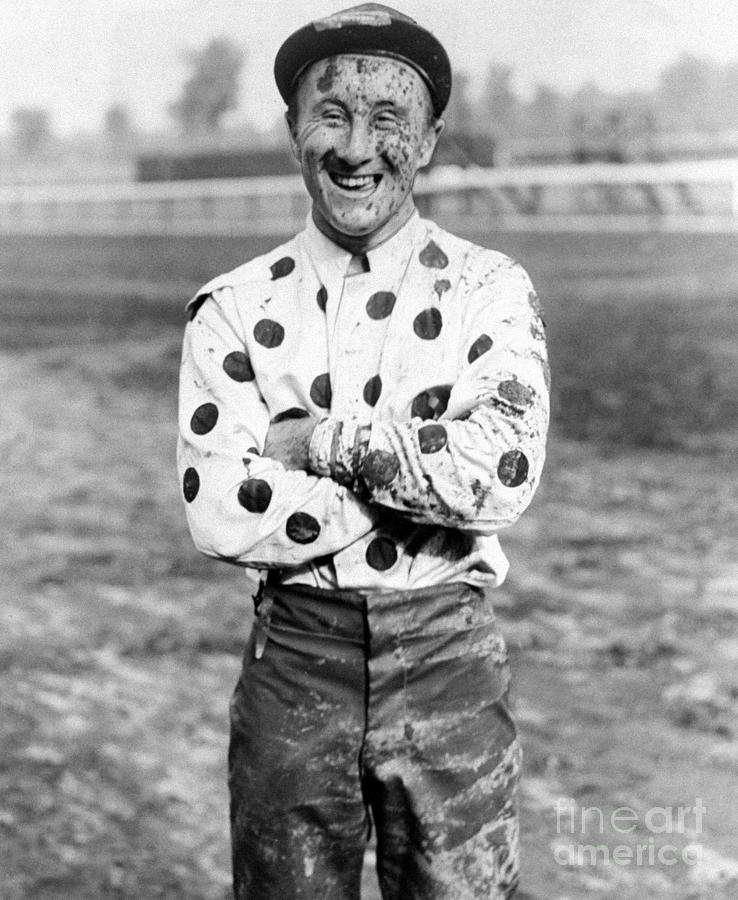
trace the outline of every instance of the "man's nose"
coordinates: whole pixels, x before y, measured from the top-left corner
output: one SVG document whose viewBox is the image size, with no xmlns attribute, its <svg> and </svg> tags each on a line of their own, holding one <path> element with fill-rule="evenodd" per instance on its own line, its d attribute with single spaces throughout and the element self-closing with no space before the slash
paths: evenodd
<svg viewBox="0 0 738 900">
<path fill-rule="evenodd" d="M 374 156 L 371 148 L 372 140 L 370 130 L 365 122 L 357 119 L 353 121 L 342 145 L 336 148 L 339 155 L 345 163 L 353 167 L 357 167 L 369 161 Z"/>
</svg>

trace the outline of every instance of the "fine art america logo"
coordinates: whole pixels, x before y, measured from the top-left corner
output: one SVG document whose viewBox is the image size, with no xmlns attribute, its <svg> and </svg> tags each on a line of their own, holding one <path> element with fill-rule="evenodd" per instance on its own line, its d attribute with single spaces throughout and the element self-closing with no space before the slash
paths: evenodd
<svg viewBox="0 0 738 900">
<path fill-rule="evenodd" d="M 702 859 L 702 845 L 694 840 L 703 830 L 703 819 L 707 810 L 702 800 L 697 797 L 693 806 L 653 807 L 641 814 L 629 806 L 620 806 L 608 812 L 597 806 L 581 807 L 571 798 L 559 798 L 554 807 L 556 815 L 556 832 L 560 837 L 553 846 L 553 854 L 557 863 L 563 866 L 672 866 L 680 863 L 695 867 Z M 676 835 L 685 836 L 689 842 L 675 842 L 668 837 Z M 601 842 L 597 842 L 597 836 L 606 836 Z M 562 836 L 570 836 L 572 840 L 566 841 Z"/>
</svg>

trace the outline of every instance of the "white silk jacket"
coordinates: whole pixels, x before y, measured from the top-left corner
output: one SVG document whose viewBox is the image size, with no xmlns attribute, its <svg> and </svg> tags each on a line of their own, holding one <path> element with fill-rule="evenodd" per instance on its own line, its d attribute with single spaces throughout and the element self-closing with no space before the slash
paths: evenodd
<svg viewBox="0 0 738 900">
<path fill-rule="evenodd" d="M 196 546 L 206 554 L 257 569 L 280 569 L 282 582 L 343 589 L 413 589 L 459 580 L 478 585 L 499 585 L 509 568 L 496 534 L 516 520 L 530 502 L 542 471 L 548 422 L 548 372 L 543 325 L 535 292 L 525 271 L 509 257 L 455 237 L 415 214 L 395 236 L 365 255 L 361 272 L 347 275 L 352 256 L 321 234 L 312 222 L 291 241 L 206 284 L 190 303 L 181 364 L 178 463 L 189 526 Z M 261 455 L 270 421 L 309 415 L 319 418 L 310 446 L 310 472 L 292 471 Z"/>
</svg>

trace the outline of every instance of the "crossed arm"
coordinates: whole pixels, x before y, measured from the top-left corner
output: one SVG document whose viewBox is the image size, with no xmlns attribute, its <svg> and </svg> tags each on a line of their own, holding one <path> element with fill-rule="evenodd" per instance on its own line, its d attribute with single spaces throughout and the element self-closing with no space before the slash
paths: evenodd
<svg viewBox="0 0 738 900">
<path fill-rule="evenodd" d="M 281 434 L 284 452 L 275 450 L 273 440 L 265 448 L 271 421 L 248 358 L 245 343 L 235 324 L 240 321 L 231 289 L 223 287 L 207 299 L 185 330 L 180 381 L 178 464 L 190 530 L 196 547 L 206 554 L 256 568 L 299 566 L 339 551 L 372 530 L 378 513 L 331 479 L 307 473 L 304 467 L 280 462 L 289 445 L 294 459 L 295 440 L 289 436 L 289 422 L 275 424 L 272 437 Z"/>
<path fill-rule="evenodd" d="M 309 453 L 311 439 L 319 419 L 312 416 L 307 418 L 270 423 L 264 445 L 264 456 L 269 458 L 279 463 L 287 470 L 310 471 Z"/>
<path fill-rule="evenodd" d="M 491 533 L 513 523 L 530 501 L 543 464 L 548 408 L 545 350 L 538 313 L 528 296 L 533 290 L 521 269 L 514 282 L 478 298 L 467 314 L 460 376 L 444 400 L 448 407 L 436 422 L 414 416 L 403 422 L 375 422 L 371 427 L 353 420 L 319 419 L 317 408 L 309 417 L 272 423 L 255 380 L 235 381 L 222 361 L 235 353 L 246 354 L 243 340 L 230 323 L 235 321 L 232 292 L 224 288 L 206 302 L 186 331 L 181 380 L 179 462 L 192 538 L 202 552 L 253 567 L 297 566 L 343 549 L 373 530 L 383 507 L 417 522 Z M 216 422 L 200 424 L 197 410 L 217 408 Z M 188 500 L 187 477 L 194 469 L 198 484 L 196 495 Z"/>
</svg>

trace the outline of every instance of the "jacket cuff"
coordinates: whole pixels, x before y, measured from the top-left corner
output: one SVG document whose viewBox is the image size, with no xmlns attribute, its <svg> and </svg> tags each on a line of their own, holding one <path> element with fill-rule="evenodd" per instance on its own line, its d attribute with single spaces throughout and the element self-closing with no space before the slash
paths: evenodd
<svg viewBox="0 0 738 900">
<path fill-rule="evenodd" d="M 314 474 L 325 477 L 331 477 L 331 453 L 335 429 L 339 423 L 326 417 L 315 426 L 309 444 L 308 456 L 310 469 Z"/>
<path fill-rule="evenodd" d="M 371 427 L 350 420 L 344 421 L 328 417 L 317 424 L 313 432 L 309 447 L 309 464 L 312 472 L 318 475 L 330 477 L 338 483 L 352 487 L 356 485 L 360 466 L 367 449 Z"/>
</svg>

